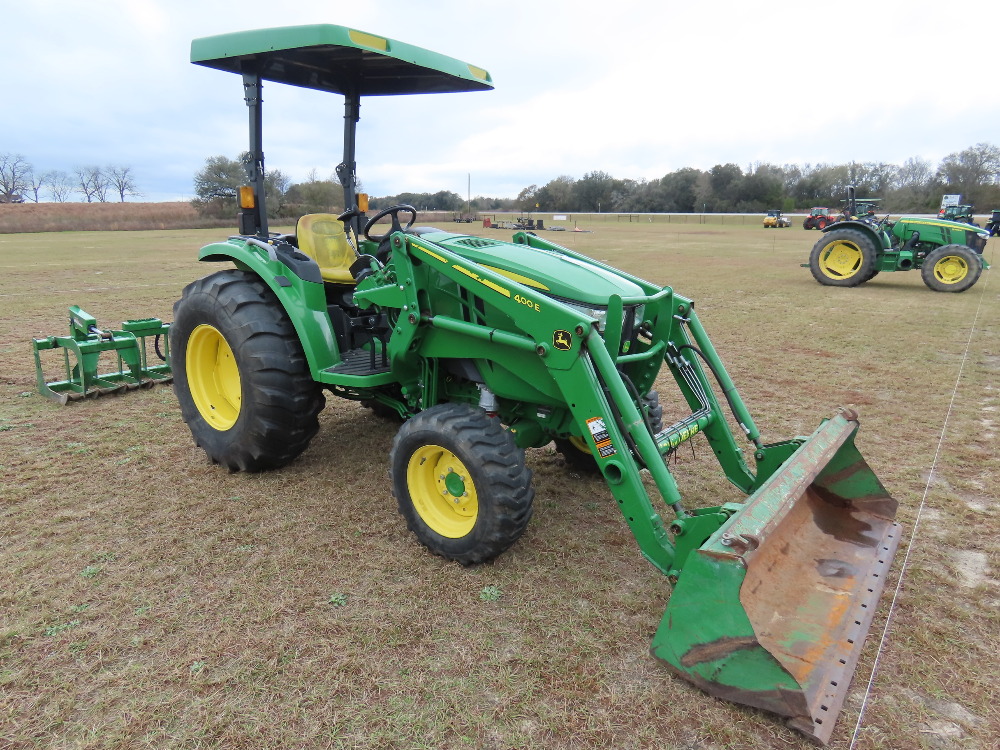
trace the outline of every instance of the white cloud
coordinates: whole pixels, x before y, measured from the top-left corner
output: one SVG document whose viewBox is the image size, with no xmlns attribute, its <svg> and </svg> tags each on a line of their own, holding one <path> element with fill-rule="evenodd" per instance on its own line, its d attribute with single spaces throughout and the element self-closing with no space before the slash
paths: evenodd
<svg viewBox="0 0 1000 750">
<path fill-rule="evenodd" d="M 993 49 L 972 23 L 959 35 L 950 33 L 937 3 L 888 0 L 847 11 L 836 5 L 822 9 L 794 2 L 565 1 L 539 3 L 520 15 L 494 2 L 447 0 L 418 6 L 401 0 L 371 0 L 363 5 L 305 0 L 290 5 L 251 0 L 238 4 L 188 0 L 111 0 L 95 3 L 41 0 L 5 8 L 5 25 L 10 31 L 0 52 L 5 78 L 5 106 L 0 109 L 0 151 L 22 153 L 40 169 L 69 169 L 80 164 L 131 163 L 147 181 L 146 194 L 184 196 L 191 192 L 191 177 L 209 155 L 235 155 L 246 148 L 246 114 L 238 78 L 188 64 L 191 38 L 249 28 L 311 23 L 339 23 L 392 37 L 466 60 L 491 71 L 497 90 L 487 93 L 365 100 L 359 139 L 359 175 L 373 193 L 450 189 L 463 194 L 470 172 L 475 193 L 515 195 L 523 186 L 600 169 L 619 177 L 654 178 L 684 166 L 708 169 L 716 163 L 886 161 L 898 164 L 915 155 L 933 162 L 978 142 L 995 142 L 999 103 L 987 96 Z M 341 158 L 342 103 L 338 98 L 271 85 L 265 89 L 265 150 L 269 164 L 300 180 L 313 168 L 326 177 Z M 963 19 L 992 19 L 993 3 L 972 0 L 961 7 Z"/>
</svg>

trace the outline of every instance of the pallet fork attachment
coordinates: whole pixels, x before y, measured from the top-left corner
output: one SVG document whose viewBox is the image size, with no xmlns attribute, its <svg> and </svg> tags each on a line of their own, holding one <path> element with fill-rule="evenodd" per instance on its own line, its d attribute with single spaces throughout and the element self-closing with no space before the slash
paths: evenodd
<svg viewBox="0 0 1000 750">
<path fill-rule="evenodd" d="M 33 339 L 32 343 L 35 361 L 37 385 L 40 393 L 64 405 L 71 401 L 171 382 L 168 336 L 169 325 L 156 318 L 123 321 L 121 330 L 103 330 L 98 327 L 95 318 L 75 305 L 69 308 L 69 336 L 55 336 Z M 65 378 L 47 382 L 40 352 L 57 349 L 62 351 Z M 107 352 L 112 353 L 103 359 L 114 362 L 101 373 L 101 355 Z M 158 363 L 149 356 L 148 339 L 152 339 L 154 353 L 162 361 Z"/>
</svg>

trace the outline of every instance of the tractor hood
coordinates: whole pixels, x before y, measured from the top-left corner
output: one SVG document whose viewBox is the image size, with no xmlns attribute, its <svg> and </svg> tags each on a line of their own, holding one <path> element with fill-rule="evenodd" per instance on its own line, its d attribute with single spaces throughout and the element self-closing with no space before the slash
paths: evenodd
<svg viewBox="0 0 1000 750">
<path fill-rule="evenodd" d="M 547 250 L 491 239 L 442 232 L 433 234 L 422 234 L 421 239 L 432 242 L 525 286 L 535 289 L 553 297 L 577 301 L 596 306 L 606 306 L 611 296 L 631 297 L 644 296 L 644 290 L 632 281 L 603 267 Z"/>
<path fill-rule="evenodd" d="M 983 229 L 975 225 L 964 222 L 953 221 L 948 219 L 932 218 L 921 216 L 902 216 L 896 223 L 904 223 L 911 226 L 919 226 L 936 227 L 953 231 L 964 232 L 972 232 L 976 234 L 980 234 L 987 233 Z"/>
<path fill-rule="evenodd" d="M 966 245 L 980 254 L 984 251 L 989 232 L 972 224 L 934 218 L 903 216 L 894 223 L 892 232 L 903 240 L 908 239 L 914 231 L 920 232 L 921 239 L 928 241 L 935 241 L 941 244 L 961 244 Z"/>
</svg>

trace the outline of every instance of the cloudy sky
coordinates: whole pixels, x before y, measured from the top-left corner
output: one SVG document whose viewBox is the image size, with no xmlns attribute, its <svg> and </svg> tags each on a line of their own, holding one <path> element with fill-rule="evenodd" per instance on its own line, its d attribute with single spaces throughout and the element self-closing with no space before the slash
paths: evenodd
<svg viewBox="0 0 1000 750">
<path fill-rule="evenodd" d="M 539 0 L 529 3 L 470 0 L 291 0 L 89 0 L 4 0 L 0 49 L 0 153 L 23 154 L 37 171 L 112 164 L 132 166 L 145 200 L 190 199 L 193 175 L 210 155 L 236 156 L 247 147 L 246 114 L 239 77 L 189 64 L 191 38 L 254 28 L 315 23 L 341 24 L 442 52 L 489 70 L 496 88 L 493 92 L 364 99 L 359 130 L 358 175 L 367 190 L 376 195 L 449 189 L 465 197 L 470 174 L 473 195 L 513 196 L 529 185 L 600 169 L 618 178 L 653 179 L 680 168 L 761 162 L 806 164 L 881 161 L 899 164 L 914 156 L 932 162 L 982 141 L 1000 145 L 1000 99 L 995 94 L 997 47 L 990 34 L 997 18 L 995 1 L 971 0 L 950 10 L 939 2 L 883 0 L 851 4 L 739 0 Z M 301 182 L 313 168 L 321 178 L 329 177 L 340 159 L 343 109 L 341 97 L 271 84 L 264 87 L 266 164 Z"/>
</svg>

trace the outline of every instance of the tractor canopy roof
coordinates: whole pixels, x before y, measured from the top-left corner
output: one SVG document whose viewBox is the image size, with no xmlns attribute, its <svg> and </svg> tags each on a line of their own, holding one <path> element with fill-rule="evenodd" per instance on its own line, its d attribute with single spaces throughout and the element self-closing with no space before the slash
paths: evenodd
<svg viewBox="0 0 1000 750">
<path fill-rule="evenodd" d="M 335 93 L 362 96 L 461 92 L 493 89 L 492 79 L 487 71 L 447 56 L 380 36 L 336 25 L 319 24 L 252 30 L 199 38 L 191 42 L 191 63 L 234 73 L 257 73 L 264 80 Z"/>
</svg>

